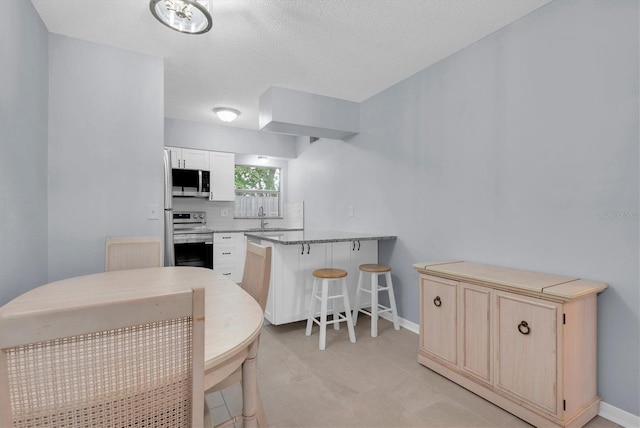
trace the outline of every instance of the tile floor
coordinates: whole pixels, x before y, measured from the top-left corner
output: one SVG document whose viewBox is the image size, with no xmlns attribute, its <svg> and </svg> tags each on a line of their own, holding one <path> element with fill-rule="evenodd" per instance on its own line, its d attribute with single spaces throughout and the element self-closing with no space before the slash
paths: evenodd
<svg viewBox="0 0 640 428">
<path fill-rule="evenodd" d="M 357 344 L 349 343 L 345 325 L 338 331 L 328 328 L 326 351 L 318 351 L 318 326 L 314 327 L 312 336 L 306 337 L 304 333 L 305 323 L 301 322 L 278 326 L 268 325 L 263 328 L 258 359 L 259 385 L 269 423 L 272 428 L 283 427 L 530 427 L 530 425 L 421 365 L 416 362 L 418 339 L 416 334 L 405 329 L 396 332 L 387 320 L 379 320 L 379 337 L 371 339 L 369 317 L 359 317 L 356 329 Z M 241 390 L 239 384 L 219 393 L 208 395 L 207 399 L 216 423 L 229 418 L 229 411 L 236 414 L 241 412 Z M 597 416 L 588 424 L 587 428 L 607 428 L 619 425 Z"/>
</svg>

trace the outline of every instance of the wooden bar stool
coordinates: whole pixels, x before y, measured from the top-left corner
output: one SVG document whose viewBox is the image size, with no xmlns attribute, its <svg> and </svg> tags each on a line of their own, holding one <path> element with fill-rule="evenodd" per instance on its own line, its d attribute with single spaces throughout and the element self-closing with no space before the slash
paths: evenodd
<svg viewBox="0 0 640 428">
<path fill-rule="evenodd" d="M 359 266 L 359 277 L 354 306 L 353 325 L 357 324 L 358 313 L 361 312 L 371 316 L 371 337 L 377 337 L 377 323 L 379 315 L 386 312 L 391 312 L 395 330 L 400 330 L 399 323 L 397 314 L 396 305 L 391 276 L 391 267 L 387 265 L 375 264 L 363 264 Z M 370 305 L 370 311 L 360 308 L 361 294 L 363 292 L 371 293 Z M 389 299 L 390 306 L 386 307 L 378 303 L 378 292 L 387 290 Z M 364 285 L 363 271 L 371 274 L 370 287 Z M 378 276 L 385 274 L 386 286 L 379 285 L 378 280 Z"/>
<path fill-rule="evenodd" d="M 333 324 L 335 330 L 339 330 L 339 323 L 346 321 L 348 329 L 350 341 L 355 344 L 356 340 L 349 301 L 346 279 L 347 271 L 340 269 L 324 268 L 313 271 L 314 279 L 312 293 L 312 299 L 309 312 L 306 329 L 306 336 L 310 336 L 312 332 L 313 323 L 317 323 L 320 327 L 319 349 L 324 351 L 326 342 L 326 328 L 327 324 Z M 340 314 L 333 304 L 331 306 L 333 317 L 331 321 L 327 321 L 328 305 L 329 300 L 339 299 L 343 298 L 345 314 Z M 330 294 L 329 284 L 334 284 L 339 281 L 342 283 L 342 294 L 335 294 L 335 289 Z M 319 300 L 321 305 L 320 312 L 316 313 L 315 308 L 316 300 Z M 318 284 L 321 279 L 322 288 L 318 294 Z M 315 319 L 319 314 L 320 320 Z"/>
</svg>

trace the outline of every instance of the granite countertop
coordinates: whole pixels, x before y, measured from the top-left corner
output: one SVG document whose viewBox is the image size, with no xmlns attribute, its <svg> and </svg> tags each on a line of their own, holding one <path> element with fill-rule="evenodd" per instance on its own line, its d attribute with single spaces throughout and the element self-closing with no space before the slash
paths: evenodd
<svg viewBox="0 0 640 428">
<path fill-rule="evenodd" d="M 268 227 L 264 229 L 257 228 L 253 227 L 253 228 L 244 227 L 240 226 L 241 227 L 207 227 L 213 233 L 245 233 L 250 232 L 254 233 L 263 232 L 267 233 L 272 232 L 278 232 L 280 233 L 286 231 L 301 231 L 304 229 L 298 228 L 290 228 Z"/>
<path fill-rule="evenodd" d="M 290 245 L 306 243 L 326 243 L 355 241 L 378 240 L 396 240 L 396 236 L 376 234 L 369 234 L 339 231 L 308 231 L 304 230 L 292 231 L 274 231 L 270 230 L 265 232 L 244 232 L 247 237 L 268 241 L 285 245 Z"/>
</svg>

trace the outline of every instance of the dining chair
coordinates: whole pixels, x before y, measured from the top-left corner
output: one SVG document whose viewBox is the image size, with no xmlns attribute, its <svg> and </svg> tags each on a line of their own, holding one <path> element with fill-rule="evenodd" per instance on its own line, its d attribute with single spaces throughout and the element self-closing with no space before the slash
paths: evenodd
<svg viewBox="0 0 640 428">
<path fill-rule="evenodd" d="M 132 269 L 154 267 L 162 267 L 162 241 L 160 236 L 137 236 L 135 237 L 106 237 L 105 264 L 105 271 L 110 271 Z"/>
<path fill-rule="evenodd" d="M 264 312 L 267 300 L 270 281 L 272 248 L 259 245 L 249 241 L 247 243 L 246 257 L 241 287 L 251 295 L 258 303 Z M 206 394 L 217 392 L 222 390 L 242 381 L 242 367 L 240 367 L 225 379 L 207 390 Z M 263 405 L 260 395 L 257 393 L 257 417 L 258 425 L 263 428 L 267 427 L 267 423 Z M 216 428 L 220 428 L 228 426 L 241 421 L 243 414 L 233 416 L 217 425 Z M 205 426 L 213 426 L 208 408 L 205 402 Z M 256 341 L 259 342 L 259 335 Z"/>
<path fill-rule="evenodd" d="M 204 288 L 189 290 L 127 300 L 108 300 L 99 305 L 79 305 L 36 312 L 26 308 L 21 315 L 3 316 L 0 308 L 0 426 L 5 427 L 159 427 L 202 427 L 204 422 Z"/>
</svg>

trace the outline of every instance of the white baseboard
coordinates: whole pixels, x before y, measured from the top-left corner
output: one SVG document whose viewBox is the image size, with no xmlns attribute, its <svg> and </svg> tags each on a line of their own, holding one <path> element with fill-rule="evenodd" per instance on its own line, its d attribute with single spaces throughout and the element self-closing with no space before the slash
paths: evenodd
<svg viewBox="0 0 640 428">
<path fill-rule="evenodd" d="M 636 428 L 640 427 L 640 416 L 639 416 L 618 408 L 605 402 L 601 402 L 600 407 L 599 416 L 600 416 L 626 428 Z M 399 317 L 400 326 L 416 334 L 419 334 L 419 325 L 403 318 Z M 385 313 L 380 316 L 392 322 L 392 318 L 389 313 Z"/>
<path fill-rule="evenodd" d="M 600 407 L 599 416 L 600 416 L 611 421 L 628 428 L 640 427 L 640 416 L 639 416 L 618 408 L 605 402 L 601 402 Z"/>
<path fill-rule="evenodd" d="M 400 326 L 416 334 L 419 334 L 419 325 L 403 318 L 402 317 L 398 317 Z M 387 312 L 380 315 L 380 317 L 392 322 L 393 322 L 392 316 Z"/>
</svg>

